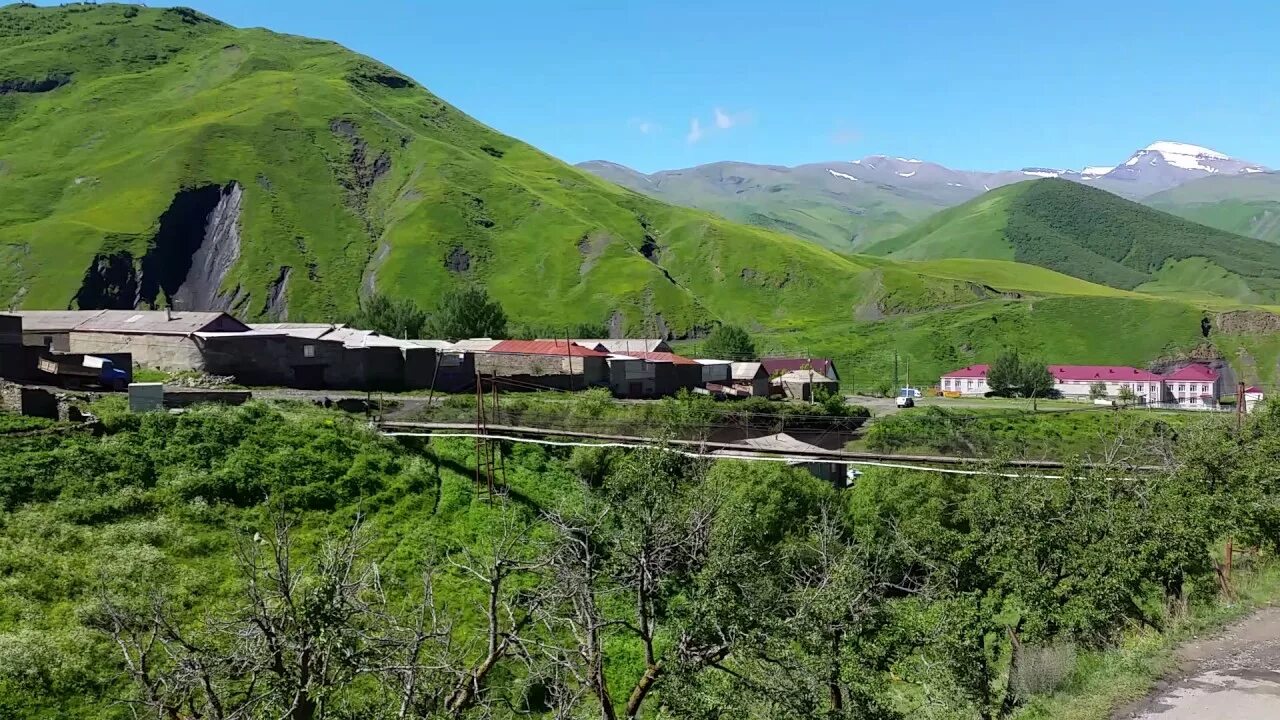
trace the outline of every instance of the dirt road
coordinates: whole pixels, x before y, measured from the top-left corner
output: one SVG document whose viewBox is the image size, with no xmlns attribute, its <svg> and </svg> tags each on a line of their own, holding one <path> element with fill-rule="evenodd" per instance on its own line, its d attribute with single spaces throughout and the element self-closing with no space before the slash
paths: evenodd
<svg viewBox="0 0 1280 720">
<path fill-rule="evenodd" d="M 1112 719 L 1163 720 L 1275 720 L 1280 717 L 1280 606 L 1262 610 L 1216 635 L 1188 643 L 1178 650 L 1179 666 L 1173 680 L 1162 683 L 1154 695 L 1114 715 Z"/>
</svg>

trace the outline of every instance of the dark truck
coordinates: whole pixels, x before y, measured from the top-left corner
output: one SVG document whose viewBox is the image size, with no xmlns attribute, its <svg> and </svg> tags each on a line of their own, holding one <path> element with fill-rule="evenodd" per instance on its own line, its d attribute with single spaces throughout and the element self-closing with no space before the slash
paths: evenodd
<svg viewBox="0 0 1280 720">
<path fill-rule="evenodd" d="M 38 363 L 38 370 L 56 377 L 62 387 L 73 389 L 90 386 L 119 391 L 128 388 L 128 373 L 116 367 L 111 360 L 91 355 L 59 357 L 55 355 L 41 358 Z"/>
</svg>

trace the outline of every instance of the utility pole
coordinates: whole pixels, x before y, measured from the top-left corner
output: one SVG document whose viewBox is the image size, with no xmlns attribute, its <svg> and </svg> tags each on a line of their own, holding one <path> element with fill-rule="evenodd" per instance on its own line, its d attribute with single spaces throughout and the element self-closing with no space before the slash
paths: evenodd
<svg viewBox="0 0 1280 720">
<path fill-rule="evenodd" d="M 1237 383 L 1236 404 L 1237 433 L 1242 431 L 1245 418 L 1247 411 L 1245 395 L 1245 389 L 1246 387 L 1244 382 Z"/>
<path fill-rule="evenodd" d="M 893 395 L 896 396 L 899 390 L 899 378 L 898 353 L 895 348 L 894 355 L 894 382 Z"/>
<path fill-rule="evenodd" d="M 493 409 L 493 417 L 498 424 L 502 424 L 499 412 L 500 408 L 499 403 L 499 390 L 496 372 L 491 378 L 492 387 Z M 503 451 L 503 446 L 498 441 L 494 441 L 494 446 L 498 455 L 498 461 L 501 469 L 502 481 L 505 488 L 509 487 L 507 484 L 507 476 L 505 470 L 505 454 Z M 492 478 L 490 484 L 490 494 L 492 497 L 493 491 Z"/>
</svg>

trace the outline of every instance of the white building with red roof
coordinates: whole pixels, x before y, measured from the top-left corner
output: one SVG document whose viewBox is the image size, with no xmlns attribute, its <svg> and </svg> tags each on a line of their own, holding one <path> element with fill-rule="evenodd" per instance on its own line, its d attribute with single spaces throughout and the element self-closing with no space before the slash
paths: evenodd
<svg viewBox="0 0 1280 720">
<path fill-rule="evenodd" d="M 1220 373 L 1205 364 L 1192 363 L 1170 373 L 1160 374 L 1128 366 L 1049 364 L 1048 369 L 1054 380 L 1054 389 L 1062 398 L 1084 400 L 1093 396 L 1096 385 L 1104 388 L 1106 397 L 1119 397 L 1125 389 L 1131 392 L 1136 402 L 1144 404 L 1174 403 L 1179 406 L 1199 409 L 1216 407 L 1222 394 L 1222 378 Z M 939 381 L 942 392 L 970 396 L 983 396 L 991 391 L 987 382 L 988 364 L 975 364 L 944 374 Z"/>
<path fill-rule="evenodd" d="M 1253 412 L 1260 403 L 1266 398 L 1263 389 L 1258 386 L 1251 386 L 1245 389 L 1243 400 L 1246 412 Z"/>
<path fill-rule="evenodd" d="M 1165 375 L 1166 395 L 1169 401 L 1188 406 L 1216 406 L 1222 394 L 1222 377 L 1217 371 L 1203 364 L 1193 363 Z"/>
<path fill-rule="evenodd" d="M 1101 384 L 1105 389 L 1105 397 L 1118 398 L 1126 388 L 1131 392 L 1136 402 L 1144 404 L 1164 402 L 1163 379 L 1159 374 L 1127 366 L 1060 365 L 1050 365 L 1048 369 L 1055 381 L 1054 389 L 1065 399 L 1088 399 L 1092 396 L 1094 386 Z"/>
<path fill-rule="evenodd" d="M 987 384 L 986 377 L 990 366 L 986 364 L 975 364 L 944 374 L 940 380 L 941 390 L 945 393 L 958 393 L 964 396 L 984 396 L 991 391 Z"/>
</svg>

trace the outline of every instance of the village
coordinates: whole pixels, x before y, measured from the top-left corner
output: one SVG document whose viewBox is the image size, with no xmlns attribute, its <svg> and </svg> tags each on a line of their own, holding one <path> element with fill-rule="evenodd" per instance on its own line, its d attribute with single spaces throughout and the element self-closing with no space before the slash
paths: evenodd
<svg viewBox="0 0 1280 720">
<path fill-rule="evenodd" d="M 525 391 L 607 389 L 615 398 L 635 400 L 669 397 L 683 390 L 720 399 L 768 398 L 806 402 L 841 394 L 840 374 L 830 358 L 766 357 L 755 360 L 684 357 L 662 339 L 565 338 L 529 340 L 474 338 L 453 342 L 436 339 L 399 339 L 337 323 L 245 323 L 226 313 L 167 310 L 30 310 L 0 314 L 0 377 L 15 383 L 62 387 L 87 384 L 144 394 L 164 393 L 153 383 L 134 383 L 133 368 L 230 377 L 240 386 L 330 391 L 467 393 L 491 379 L 502 379 L 505 387 Z M 1049 396 L 1068 400 L 1180 410 L 1221 410 L 1224 398 L 1240 392 L 1229 384 L 1230 367 L 1220 362 L 1186 362 L 1162 374 L 1129 366 L 1049 365 L 1054 387 Z M 906 397 L 982 398 L 993 392 L 987 381 L 988 365 L 976 364 L 942 374 L 938 385 L 925 391 L 903 387 L 893 393 Z M 1248 387 L 1241 396 L 1249 408 L 1263 399 L 1261 388 Z"/>
<path fill-rule="evenodd" d="M 21 384 L 64 386 L 67 377 L 80 381 L 85 373 L 66 370 L 91 364 L 100 373 L 94 384 L 113 389 L 138 388 L 131 375 L 134 367 L 174 373 L 188 372 L 231 377 L 241 386 L 381 392 L 428 391 L 442 393 L 467 393 L 490 378 L 502 378 L 508 386 L 531 391 L 606 388 L 618 399 L 647 399 L 671 396 L 682 390 L 706 393 L 718 398 L 779 397 L 807 401 L 839 392 L 839 377 L 830 359 L 768 358 L 750 362 L 682 357 L 662 339 L 583 339 L 503 340 L 482 338 L 457 341 L 398 339 L 339 324 L 301 323 L 246 324 L 222 312 L 102 310 L 16 311 L 0 316 L 0 377 Z"/>
</svg>

